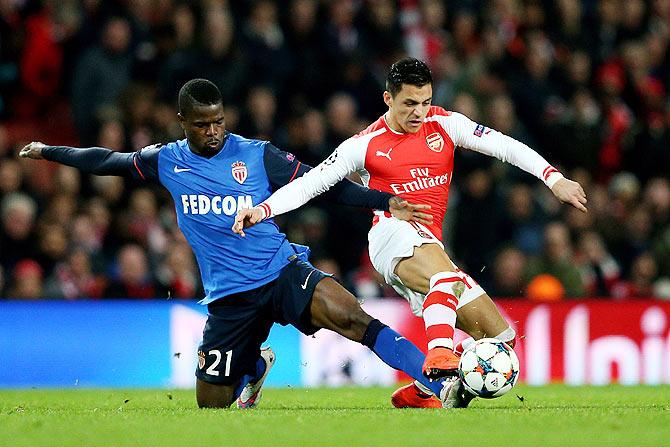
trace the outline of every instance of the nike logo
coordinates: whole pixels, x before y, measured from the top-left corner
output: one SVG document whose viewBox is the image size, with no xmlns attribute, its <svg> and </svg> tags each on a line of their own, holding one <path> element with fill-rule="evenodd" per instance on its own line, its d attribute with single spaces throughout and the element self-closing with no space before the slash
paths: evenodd
<svg viewBox="0 0 670 447">
<path fill-rule="evenodd" d="M 405 339 L 405 337 L 403 336 L 399 336 L 401 337 L 394 337 L 395 341 L 397 342 L 403 339 Z"/>
<path fill-rule="evenodd" d="M 176 173 L 180 173 L 184 172 L 191 171 L 191 168 L 179 168 L 179 167 L 175 165 L 174 168 L 174 172 Z"/>
<path fill-rule="evenodd" d="M 376 156 L 381 156 L 386 158 L 390 161 L 392 161 L 391 158 L 390 154 L 393 149 L 394 148 L 390 148 L 387 152 L 383 152 L 378 150 L 376 152 Z"/>
<path fill-rule="evenodd" d="M 302 289 L 305 290 L 307 286 L 308 282 L 308 281 L 310 277 L 314 271 L 313 269 L 307 276 L 304 283 L 301 286 Z"/>
</svg>

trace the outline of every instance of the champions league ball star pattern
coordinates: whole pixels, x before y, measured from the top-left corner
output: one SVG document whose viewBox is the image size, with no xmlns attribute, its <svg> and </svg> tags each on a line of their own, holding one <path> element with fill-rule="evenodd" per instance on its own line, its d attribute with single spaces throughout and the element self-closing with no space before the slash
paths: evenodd
<svg viewBox="0 0 670 447">
<path fill-rule="evenodd" d="M 463 353 L 459 366 L 459 375 L 465 387 L 470 393 L 483 398 L 495 398 L 503 395 L 513 388 L 519 376 L 519 361 L 514 351 L 506 344 L 498 340 L 490 338 L 477 340 L 472 347 Z"/>
</svg>

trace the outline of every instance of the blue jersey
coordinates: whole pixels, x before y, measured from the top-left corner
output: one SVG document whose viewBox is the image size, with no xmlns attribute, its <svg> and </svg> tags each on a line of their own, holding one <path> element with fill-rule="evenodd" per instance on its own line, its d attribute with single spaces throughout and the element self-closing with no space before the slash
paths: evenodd
<svg viewBox="0 0 670 447">
<path fill-rule="evenodd" d="M 296 256 L 306 258 L 308 249 L 288 242 L 273 220 L 269 219 L 245 230 L 246 237 L 242 238 L 231 230 L 238 209 L 251 207 L 264 201 L 275 190 L 312 168 L 297 161 L 292 154 L 279 150 L 269 142 L 249 139 L 228 132 L 220 152 L 209 158 L 193 153 L 184 139 L 164 145 L 154 145 L 133 153 L 118 153 L 102 148 L 77 149 L 50 145 L 42 151 L 43 157 L 99 175 L 129 175 L 146 180 L 158 181 L 167 188 L 173 198 L 179 227 L 189 243 L 197 259 L 206 296 L 199 303 L 206 304 L 232 294 L 257 288 L 277 278 L 284 267 Z M 322 197 L 342 204 L 388 210 L 388 200 L 393 195 L 361 187 L 353 182 L 343 181 Z"/>
<path fill-rule="evenodd" d="M 280 271 L 296 253 L 272 219 L 266 220 L 248 229 L 245 239 L 231 231 L 237 211 L 260 203 L 271 195 L 272 191 L 264 165 L 265 142 L 247 139 L 231 133 L 226 139 L 223 149 L 210 159 L 195 154 L 189 150 L 185 139 L 168 144 L 160 150 L 158 158 L 158 179 L 170 192 L 174 201 L 179 227 L 191 246 L 200 266 L 206 296 L 201 303 L 205 304 L 221 297 L 253 288 L 271 281 L 278 277 Z"/>
</svg>

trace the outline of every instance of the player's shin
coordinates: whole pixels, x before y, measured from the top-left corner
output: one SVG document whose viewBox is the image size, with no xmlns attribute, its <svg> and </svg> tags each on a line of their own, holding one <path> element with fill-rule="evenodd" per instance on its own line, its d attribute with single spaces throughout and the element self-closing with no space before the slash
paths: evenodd
<svg viewBox="0 0 670 447">
<path fill-rule="evenodd" d="M 422 390 L 428 390 L 438 396 L 442 387 L 441 382 L 431 382 L 422 374 L 422 367 L 425 357 L 423 353 L 411 342 L 401 335 L 376 319 L 371 321 L 366 331 L 361 343 L 369 348 L 385 363 L 393 368 L 404 372 L 421 383 L 423 385 Z"/>
<path fill-rule="evenodd" d="M 458 305 L 458 301 L 463 291 L 464 285 L 460 276 L 454 272 L 441 272 L 432 276 L 430 280 L 430 288 L 423 305 L 423 315 L 428 341 L 428 348 L 429 350 L 439 347 L 450 349 L 454 347 L 453 341 L 455 322 L 456 324 L 456 310 Z"/>
<path fill-rule="evenodd" d="M 237 399 L 241 394 L 245 386 L 246 386 L 250 383 L 256 382 L 262 377 L 265 372 L 266 367 L 266 363 L 262 357 L 259 357 L 256 363 L 256 371 L 251 375 L 245 375 L 241 378 L 239 383 L 234 392 L 234 399 Z"/>
</svg>

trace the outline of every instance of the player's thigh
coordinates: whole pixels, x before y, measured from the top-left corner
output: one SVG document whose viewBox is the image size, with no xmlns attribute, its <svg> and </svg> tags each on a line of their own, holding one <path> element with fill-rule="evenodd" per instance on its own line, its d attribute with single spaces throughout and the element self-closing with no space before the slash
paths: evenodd
<svg viewBox="0 0 670 447">
<path fill-rule="evenodd" d="M 430 243 L 415 248 L 412 256 L 400 260 L 395 268 L 395 272 L 405 286 L 424 295 L 428 293 L 430 285 L 430 278 L 437 273 L 447 271 L 456 271 L 456 267 L 447 254 L 438 244 Z"/>
<path fill-rule="evenodd" d="M 317 269 L 308 262 L 297 260 L 286 265 L 276 283 L 273 300 L 274 306 L 273 317 L 275 321 L 281 324 L 291 324 L 305 334 L 310 335 L 322 328 L 330 329 L 350 339 L 358 341 L 362 340 L 367 325 L 372 318 L 363 311 L 354 296 L 329 275 Z"/>
<path fill-rule="evenodd" d="M 488 337 L 495 337 L 510 326 L 503 317 L 490 297 L 485 293 L 457 309 L 457 327 L 476 339 Z"/>
<path fill-rule="evenodd" d="M 361 341 L 370 322 L 373 318 L 363 311 L 355 297 L 336 281 L 331 278 L 324 278 L 316 285 L 310 306 L 311 322 L 315 327 L 326 328 L 357 342 Z"/>
<path fill-rule="evenodd" d="M 210 304 L 208 317 L 203 334 L 203 340 L 198 351 L 198 366 L 196 370 L 196 376 L 200 381 L 214 385 L 227 386 L 232 386 L 238 383 L 241 377 L 247 374 L 254 374 L 262 343 L 267 339 L 273 320 L 262 310 L 263 294 L 256 294 L 248 297 L 247 302 Z"/>
</svg>

